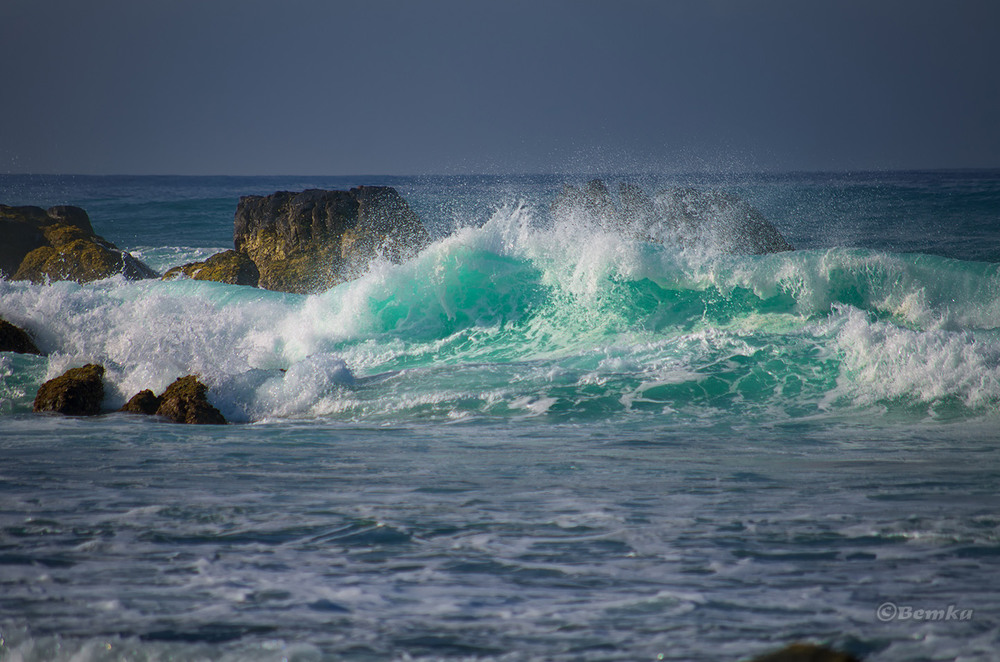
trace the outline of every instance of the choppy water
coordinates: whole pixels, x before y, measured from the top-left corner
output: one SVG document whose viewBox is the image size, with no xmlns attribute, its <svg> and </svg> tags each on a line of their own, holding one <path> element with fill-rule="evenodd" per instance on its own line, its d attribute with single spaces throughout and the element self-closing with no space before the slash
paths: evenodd
<svg viewBox="0 0 1000 662">
<path fill-rule="evenodd" d="M 407 264 L 377 264 L 365 277 L 317 295 L 302 296 L 196 281 L 32 285 L 0 281 L 0 315 L 31 329 L 48 358 L 0 354 L 0 655 L 5 659 L 620 659 L 735 660 L 800 638 L 832 643 L 874 660 L 993 659 L 997 635 L 1000 384 L 1000 172 L 640 178 L 647 190 L 677 183 L 719 188 L 745 196 L 800 250 L 767 256 L 726 256 L 708 246 L 687 250 L 626 237 L 547 210 L 562 178 L 0 178 L 5 204 L 77 204 L 89 209 L 96 231 L 160 269 L 231 247 L 232 216 L 239 194 L 374 184 L 395 185 L 428 225 L 436 242 Z M 118 414 L 87 420 L 35 416 L 29 410 L 39 383 L 87 360 L 105 365 L 109 408 L 145 387 L 159 391 L 181 374 L 199 373 L 231 425 L 196 429 Z M 964 609 L 970 618 L 879 620 L 875 610 L 885 601 L 912 610 Z"/>
</svg>

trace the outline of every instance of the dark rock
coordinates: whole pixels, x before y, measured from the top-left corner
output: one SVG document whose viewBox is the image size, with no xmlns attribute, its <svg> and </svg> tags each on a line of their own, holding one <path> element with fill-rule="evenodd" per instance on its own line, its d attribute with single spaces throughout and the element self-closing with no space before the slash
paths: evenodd
<svg viewBox="0 0 1000 662">
<path fill-rule="evenodd" d="M 741 198 L 719 191 L 707 191 L 691 188 L 669 189 L 649 198 L 636 184 L 622 183 L 619 189 L 619 206 L 615 205 L 605 184 L 599 180 L 593 180 L 580 189 L 567 185 L 552 204 L 553 215 L 571 218 L 609 230 L 619 230 L 635 236 L 685 248 L 699 248 L 733 254 L 760 254 L 794 250 L 778 230 L 757 210 Z"/>
<path fill-rule="evenodd" d="M 5 240 L 0 250 L 0 269 L 7 278 L 40 282 L 70 280 L 85 282 L 106 278 L 121 273 L 128 279 L 155 278 L 156 273 L 140 261 L 94 233 L 87 213 L 79 207 L 55 206 L 46 211 L 38 207 L 13 207 L 0 205 L 0 234 Z"/>
<path fill-rule="evenodd" d="M 260 273 L 259 286 L 271 290 L 301 293 L 317 292 L 360 275 L 378 254 L 397 262 L 414 255 L 430 241 L 427 231 L 402 197 L 393 188 L 364 186 L 345 191 L 308 190 L 300 193 L 280 192 L 267 196 L 247 196 L 240 199 L 234 222 L 234 242 L 236 250 L 247 255 L 256 265 Z"/>
<path fill-rule="evenodd" d="M 16 273 L 24 257 L 30 252 L 48 244 L 41 230 L 43 222 L 51 222 L 45 211 L 37 207 L 13 207 L 0 204 L 0 236 L 3 240 L 0 244 L 0 276 L 10 278 Z"/>
<path fill-rule="evenodd" d="M 36 346 L 28 333 L 22 329 L 0 318 L 0 351 L 5 351 L 41 355 L 42 353 Z"/>
<path fill-rule="evenodd" d="M 70 369 L 61 376 L 45 382 L 39 390 L 34 402 L 34 412 L 50 411 L 68 415 L 81 416 L 88 416 L 100 413 L 100 405 L 104 397 L 104 388 L 103 381 L 104 367 L 94 364 L 88 364 L 82 367 Z"/>
<path fill-rule="evenodd" d="M 618 228 L 621 224 L 621 216 L 613 201 L 609 190 L 604 182 L 599 179 L 593 179 L 584 184 L 582 188 L 578 188 L 572 185 L 565 185 L 562 191 L 557 197 L 552 206 L 554 213 L 561 215 L 571 215 L 581 222 L 608 228 Z"/>
<path fill-rule="evenodd" d="M 86 211 L 80 207 L 64 205 L 60 205 L 52 207 L 47 210 L 47 215 L 59 224 L 72 226 L 83 230 L 85 234 L 92 236 L 96 235 L 88 215 Z"/>
<path fill-rule="evenodd" d="M 163 275 L 162 280 L 169 280 L 184 276 L 196 280 L 212 281 L 256 287 L 259 281 L 260 273 L 253 261 L 246 254 L 230 250 L 212 256 L 202 262 L 191 263 L 181 266 L 172 268 Z"/>
<path fill-rule="evenodd" d="M 178 379 L 168 387 L 160 397 L 160 404 L 154 413 L 180 423 L 197 424 L 225 424 L 226 421 L 221 412 L 207 401 L 207 386 L 203 385 L 193 374 Z"/>
<path fill-rule="evenodd" d="M 156 396 L 151 390 L 146 389 L 133 396 L 119 411 L 149 415 L 155 415 L 161 404 L 161 398 Z"/>
<path fill-rule="evenodd" d="M 811 644 L 795 643 L 776 651 L 753 658 L 752 662 L 860 662 L 858 658 L 850 654 Z"/>
<path fill-rule="evenodd" d="M 794 250 L 776 228 L 756 209 L 747 202 L 733 195 L 718 191 L 705 191 L 692 188 L 677 188 L 664 191 L 654 198 L 654 215 L 661 223 L 659 229 L 685 247 L 706 247 L 732 254 L 763 254 Z"/>
</svg>

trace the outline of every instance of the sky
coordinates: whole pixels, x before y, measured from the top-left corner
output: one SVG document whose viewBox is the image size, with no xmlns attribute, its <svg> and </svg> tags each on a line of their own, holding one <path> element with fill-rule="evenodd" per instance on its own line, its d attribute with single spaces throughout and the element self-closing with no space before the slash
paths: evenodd
<svg viewBox="0 0 1000 662">
<path fill-rule="evenodd" d="M 497 0 L 1 0 L 0 5 L 0 173 L 256 175 L 449 174 L 714 171 L 826 171 L 1000 167 L 1000 3 L 995 0 Z"/>
</svg>

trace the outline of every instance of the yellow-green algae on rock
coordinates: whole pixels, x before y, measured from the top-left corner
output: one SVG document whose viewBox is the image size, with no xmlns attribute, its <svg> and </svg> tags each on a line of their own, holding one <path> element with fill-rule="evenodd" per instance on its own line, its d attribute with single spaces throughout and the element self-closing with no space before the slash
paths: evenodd
<svg viewBox="0 0 1000 662">
<path fill-rule="evenodd" d="M 83 283 L 106 278 L 119 274 L 131 280 L 155 277 L 156 273 L 145 264 L 95 233 L 85 210 L 72 206 L 58 206 L 45 209 L 31 206 L 15 207 L 0 204 L 0 234 L 5 240 L 0 249 L 0 273 L 13 280 L 28 280 L 41 283 L 52 281 L 69 280 Z"/>
</svg>

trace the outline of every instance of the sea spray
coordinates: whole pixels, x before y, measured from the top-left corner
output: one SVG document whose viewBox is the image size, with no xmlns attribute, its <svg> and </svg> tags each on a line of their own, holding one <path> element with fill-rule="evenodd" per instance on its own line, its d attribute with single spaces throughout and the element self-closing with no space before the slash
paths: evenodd
<svg viewBox="0 0 1000 662">
<path fill-rule="evenodd" d="M 50 356 L 0 355 L 0 658 L 35 660 L 507 659 L 740 659 L 802 638 L 827 642 L 871 660 L 992 659 L 999 644 L 995 578 L 1000 575 L 996 489 L 998 385 L 996 206 L 962 191 L 1000 188 L 997 174 L 765 175 L 738 184 L 798 251 L 748 257 L 610 231 L 579 218 L 555 219 L 547 204 L 564 183 L 558 177 L 393 179 L 422 215 L 437 242 L 403 265 L 380 264 L 357 280 L 309 297 L 201 282 L 0 283 L 0 314 L 29 329 Z M 231 241 L 232 210 L 240 194 L 378 183 L 334 178 L 98 178 L 58 179 L 65 201 L 41 185 L 19 203 L 82 203 L 103 235 L 168 262 L 202 256 Z M 43 379 L 92 360 L 106 364 L 110 408 L 141 388 L 161 389 L 182 374 L 200 373 L 215 403 L 236 426 L 187 426 L 127 413 L 85 418 L 33 415 L 29 405 Z M 970 621 L 883 621 L 875 611 L 886 602 L 914 610 L 961 609 L 975 614 Z M 697 178 L 663 185 L 729 186 L 728 179 Z M 935 191 L 947 183 L 947 217 Z"/>
<path fill-rule="evenodd" d="M 146 387 L 158 391 L 182 374 L 200 374 L 228 419 L 240 421 L 323 415 L 403 420 L 408 416 L 513 415 L 531 402 L 534 411 L 569 417 L 611 416 L 647 409 L 669 409 L 694 415 L 701 406 L 746 416 L 782 411 L 787 416 L 840 408 L 872 407 L 888 399 L 930 403 L 953 398 L 970 412 L 986 410 L 1000 398 L 996 359 L 1000 343 L 990 330 L 1000 325 L 997 266 L 935 257 L 837 249 L 758 256 L 706 255 L 623 235 L 568 219 L 549 224 L 536 208 L 519 204 L 501 207 L 483 227 L 458 229 L 404 264 L 377 263 L 365 276 L 317 295 L 302 296 L 196 281 L 130 283 L 117 278 L 89 285 L 2 283 L 5 306 L 24 319 L 48 319 L 38 338 L 52 353 L 42 378 L 49 378 L 74 365 L 93 360 L 106 366 L 110 408 Z M 7 409 L 23 409 L 25 385 L 8 386 Z"/>
</svg>

